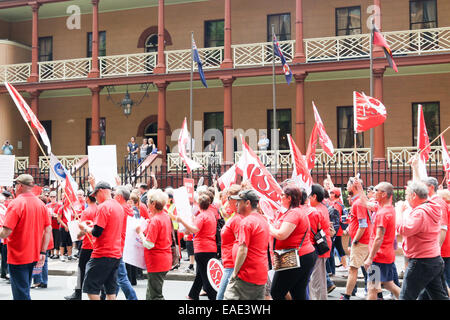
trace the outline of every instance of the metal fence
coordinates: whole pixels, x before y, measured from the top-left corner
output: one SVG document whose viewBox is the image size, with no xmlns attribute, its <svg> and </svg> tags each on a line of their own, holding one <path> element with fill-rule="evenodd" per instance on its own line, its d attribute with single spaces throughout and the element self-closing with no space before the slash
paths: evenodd
<svg viewBox="0 0 450 320">
<path fill-rule="evenodd" d="M 206 185 L 213 185 L 214 180 L 221 176 L 224 172 L 230 168 L 233 164 L 211 165 L 206 168 L 194 171 L 189 174 L 184 170 L 173 170 L 169 171 L 167 166 L 163 165 L 155 167 L 150 167 L 146 170 L 138 174 L 138 166 L 134 163 L 125 163 L 125 165 L 117 169 L 122 184 L 130 184 L 133 186 L 143 183 L 147 184 L 151 189 L 155 177 L 159 188 L 164 188 L 169 187 L 177 188 L 183 185 L 183 178 L 193 178 L 196 185 L 200 183 Z M 372 163 L 359 163 L 356 168 L 365 187 L 372 185 L 374 186 L 383 181 L 390 182 L 395 188 L 394 201 L 404 200 L 404 192 L 407 182 L 412 179 L 412 171 L 410 166 L 406 164 L 383 161 L 372 161 Z M 331 166 L 316 166 L 311 172 L 314 182 L 318 183 L 322 185 L 325 178 L 329 174 L 335 186 L 342 188 L 344 200 L 346 202 L 346 185 L 349 178 L 355 176 L 355 167 L 354 163 L 349 163 L 345 166 L 338 168 Z M 36 184 L 43 186 L 48 186 L 55 188 L 55 184 L 51 185 L 49 179 L 49 173 L 48 169 L 44 170 L 37 168 L 29 168 L 25 170 L 17 170 L 16 175 L 26 172 L 32 175 L 35 179 Z M 279 183 L 292 176 L 292 168 L 288 166 L 277 167 L 276 171 L 274 167 L 267 167 L 274 177 Z M 83 167 L 72 175 L 82 190 L 88 190 L 88 183 L 89 171 L 87 167 Z M 428 175 L 437 178 L 440 184 L 444 178 L 444 173 L 441 165 L 435 164 L 428 162 L 427 167 Z M 237 183 L 240 183 L 242 178 L 238 177 Z"/>
</svg>

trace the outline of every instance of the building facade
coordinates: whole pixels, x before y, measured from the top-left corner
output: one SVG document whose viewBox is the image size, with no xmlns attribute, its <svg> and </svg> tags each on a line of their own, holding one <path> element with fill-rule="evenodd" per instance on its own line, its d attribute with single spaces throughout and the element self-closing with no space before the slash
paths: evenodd
<svg viewBox="0 0 450 320">
<path fill-rule="evenodd" d="M 164 153 L 177 145 L 178 130 L 186 116 L 190 121 L 191 34 L 195 39 L 203 63 L 208 88 L 203 87 L 195 69 L 192 94 L 195 152 L 201 152 L 209 143 L 208 129 L 218 129 L 224 137 L 218 141 L 224 159 L 232 162 L 237 145 L 235 137 L 240 133 L 256 132 L 256 140 L 266 130 L 270 140 L 275 103 L 277 119 L 276 127 L 280 135 L 279 149 L 287 149 L 286 133 L 292 134 L 301 151 L 305 152 L 314 122 L 312 100 L 316 105 L 334 146 L 339 149 L 353 148 L 353 91 L 370 92 L 370 22 L 373 18 L 392 49 L 399 70 L 397 74 L 389 67 L 381 48 L 373 48 L 373 96 L 383 101 L 389 116 L 384 124 L 374 129 L 372 144 L 369 131 L 358 136 L 358 148 L 370 148 L 373 144 L 372 159 L 389 159 L 389 148 L 415 146 L 417 104 L 423 104 L 431 140 L 450 124 L 450 2 L 445 0 L 323 0 L 190 0 L 81 0 L 63 1 L 51 0 L 17 1 L 0 1 L 0 71 L 0 72 L 0 80 L 10 82 L 26 97 L 51 137 L 52 150 L 55 155 L 87 155 L 87 145 L 117 144 L 119 164 L 126 154 L 126 145 L 131 136 L 136 136 L 139 144 L 144 136 L 153 138 Z M 37 166 L 40 152 L 3 85 L 0 89 L 0 139 L 12 141 L 18 156 L 29 156 L 30 166 Z M 293 73 L 293 81 L 287 85 L 278 59 L 275 68 L 275 87 L 272 75 L 272 26 Z M 130 115 L 125 116 L 120 103 L 127 91 L 134 102 Z"/>
</svg>

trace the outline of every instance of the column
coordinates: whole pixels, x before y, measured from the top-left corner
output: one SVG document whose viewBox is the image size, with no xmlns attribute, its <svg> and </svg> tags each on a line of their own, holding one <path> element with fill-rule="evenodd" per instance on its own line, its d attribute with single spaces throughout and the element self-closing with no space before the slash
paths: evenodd
<svg viewBox="0 0 450 320">
<path fill-rule="evenodd" d="M 99 62 L 98 58 L 99 50 L 99 39 L 98 16 L 98 9 L 99 1 L 101 0 L 92 0 L 93 9 L 92 18 L 92 63 L 91 70 L 88 76 L 88 78 L 98 78 L 100 74 L 99 67 Z"/>
<path fill-rule="evenodd" d="M 235 79 L 234 77 L 222 77 L 221 80 L 223 84 L 224 90 L 224 126 L 223 130 L 224 134 L 223 141 L 223 157 L 224 163 L 230 163 L 234 162 L 234 150 L 232 116 L 232 86 Z"/>
<path fill-rule="evenodd" d="M 306 154 L 306 138 L 305 115 L 304 90 L 304 85 L 306 77 L 307 77 L 307 73 L 301 73 L 297 74 L 293 74 L 296 81 L 296 107 L 295 130 L 295 141 L 298 147 L 303 154 Z"/>
<path fill-rule="evenodd" d="M 164 53 L 165 47 L 164 28 L 165 30 L 164 13 L 164 0 L 158 0 L 159 5 L 158 6 L 158 49 L 157 64 L 154 70 L 154 73 L 166 73 L 165 57 Z"/>
<path fill-rule="evenodd" d="M 374 152 L 373 157 L 374 160 L 385 160 L 385 142 L 384 127 L 384 123 L 374 128 L 374 137 L 373 148 Z M 380 68 L 378 69 L 374 69 L 373 74 L 373 80 L 374 98 L 379 99 L 377 100 L 383 101 L 383 76 L 386 68 Z"/>
<path fill-rule="evenodd" d="M 295 54 L 293 60 L 294 63 L 304 63 L 306 62 L 306 58 L 304 50 L 303 35 L 303 13 L 302 0 L 296 0 L 296 41 Z"/>
<path fill-rule="evenodd" d="M 166 131 L 167 133 L 166 126 L 166 90 L 169 83 L 167 82 L 159 82 L 154 84 L 158 87 L 158 107 L 157 130 L 157 146 L 158 150 L 162 152 L 163 156 L 163 160 L 164 164 L 167 161 L 166 156 Z"/>
<path fill-rule="evenodd" d="M 28 77 L 28 82 L 38 82 L 39 80 L 38 62 L 39 56 L 39 45 L 38 22 L 38 13 L 40 5 L 37 1 L 29 3 L 32 10 L 32 56 L 31 73 L 29 79 Z"/>
<path fill-rule="evenodd" d="M 32 129 L 34 133 L 34 137 L 30 131 L 30 138 L 29 161 L 29 168 L 38 168 L 39 166 L 39 148 L 36 139 L 37 137 L 39 140 L 39 135 L 36 129 L 32 127 Z M 39 107 L 39 97 L 41 92 L 37 90 L 33 90 L 35 91 L 28 91 L 31 96 L 31 106 L 30 106 L 33 112 L 36 116 L 38 119 Z M 44 151 L 47 151 L 45 147 L 43 145 Z"/>
<path fill-rule="evenodd" d="M 90 145 L 100 145 L 100 95 L 101 87 L 97 86 L 93 86 L 88 88 L 92 91 L 92 96 L 91 127 L 91 136 Z"/>
<path fill-rule="evenodd" d="M 225 14 L 224 25 L 225 23 L 224 29 L 225 27 L 224 34 L 224 59 L 221 65 L 221 68 L 226 69 L 228 69 L 233 68 L 232 53 L 231 42 L 232 44 L 231 23 L 231 0 L 225 0 Z"/>
</svg>

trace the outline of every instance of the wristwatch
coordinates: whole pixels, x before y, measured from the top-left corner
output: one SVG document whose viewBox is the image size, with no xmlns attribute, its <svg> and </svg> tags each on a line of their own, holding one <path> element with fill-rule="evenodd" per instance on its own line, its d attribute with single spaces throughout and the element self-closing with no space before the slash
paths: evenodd
<svg viewBox="0 0 450 320">
<path fill-rule="evenodd" d="M 356 245 L 358 244 L 358 241 L 354 240 L 356 241 L 353 241 L 353 244 Z"/>
</svg>

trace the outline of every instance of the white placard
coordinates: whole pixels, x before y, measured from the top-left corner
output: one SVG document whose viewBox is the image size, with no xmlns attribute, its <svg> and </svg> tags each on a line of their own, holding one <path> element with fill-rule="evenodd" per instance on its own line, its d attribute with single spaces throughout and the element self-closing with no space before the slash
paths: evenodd
<svg viewBox="0 0 450 320">
<path fill-rule="evenodd" d="M 174 190 L 174 201 L 177 212 L 177 215 L 184 219 L 186 221 L 191 221 L 192 215 L 191 204 L 190 206 L 189 195 L 187 189 L 185 186 L 179 188 Z M 185 229 L 183 225 L 184 224 L 179 224 L 180 231 L 183 231 Z"/>
<path fill-rule="evenodd" d="M 91 175 L 95 178 L 96 183 L 100 181 L 106 181 L 113 187 L 117 185 L 115 179 L 117 175 L 117 160 L 116 145 L 103 145 L 101 146 L 88 146 L 88 155 L 89 171 Z"/>
<path fill-rule="evenodd" d="M 11 186 L 13 185 L 14 173 L 14 168 L 15 156 L 13 155 L 0 155 L 0 186 Z"/>
<path fill-rule="evenodd" d="M 78 241 L 78 239 L 77 237 L 81 230 L 80 231 L 79 225 L 79 221 L 77 220 L 73 220 L 68 222 L 68 227 L 72 242 Z M 86 241 L 90 241 L 88 240 L 86 239 Z"/>
<path fill-rule="evenodd" d="M 145 230 L 146 224 L 145 219 L 142 218 L 138 219 L 128 216 L 127 219 L 127 223 L 126 234 L 123 253 L 123 261 L 126 263 L 140 268 L 146 270 L 146 265 L 144 255 L 144 247 L 136 232 L 136 228 L 139 224 L 141 226 L 141 230 Z"/>
</svg>

